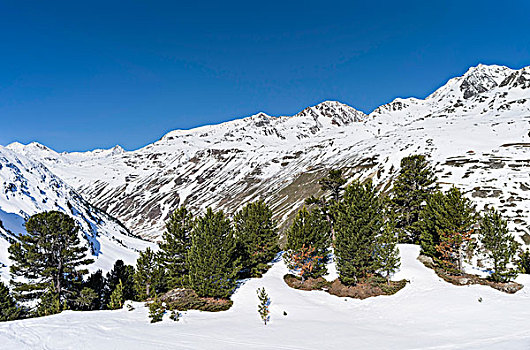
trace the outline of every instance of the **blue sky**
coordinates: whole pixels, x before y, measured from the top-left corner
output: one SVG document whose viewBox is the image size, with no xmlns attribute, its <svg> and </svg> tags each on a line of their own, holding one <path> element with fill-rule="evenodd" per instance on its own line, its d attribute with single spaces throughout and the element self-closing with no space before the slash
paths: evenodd
<svg viewBox="0 0 530 350">
<path fill-rule="evenodd" d="M 466 71 L 468 67 L 480 63 L 506 65 L 516 69 L 530 64 L 530 1 L 285 1 L 130 1 L 0 1 L 0 143 L 39 141 L 59 151 L 84 150 L 122 145 L 125 149 L 135 149 L 154 141 L 170 130 L 220 122 L 264 111 L 272 115 L 290 115 L 324 100 L 338 100 L 366 112 L 397 97 L 424 97 L 450 78 Z"/>
</svg>

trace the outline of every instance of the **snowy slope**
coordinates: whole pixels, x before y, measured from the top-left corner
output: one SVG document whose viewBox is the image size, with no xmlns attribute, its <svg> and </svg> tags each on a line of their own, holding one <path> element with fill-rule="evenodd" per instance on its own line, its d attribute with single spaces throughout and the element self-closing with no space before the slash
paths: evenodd
<svg viewBox="0 0 530 350">
<path fill-rule="evenodd" d="M 111 268 L 116 259 L 122 259 L 129 263 L 134 263 L 139 250 L 145 249 L 150 243 L 134 237 L 118 221 L 102 211 L 92 206 L 86 201 L 72 188 L 52 173 L 42 164 L 0 146 L 0 223 L 0 269 L 1 277 L 5 279 L 9 278 L 8 266 L 9 262 L 7 250 L 10 239 L 15 239 L 21 233 L 25 232 L 24 223 L 31 215 L 45 211 L 56 210 L 64 212 L 72 216 L 81 227 L 81 242 L 88 247 L 91 254 L 95 260 L 94 264 L 90 266 L 91 271 L 100 268 L 106 270 Z"/>
<path fill-rule="evenodd" d="M 394 278 L 407 278 L 411 283 L 395 295 L 358 300 L 341 298 L 321 292 L 309 292 L 290 289 L 281 278 L 288 271 L 281 260 L 260 279 L 248 280 L 232 297 L 234 305 L 229 311 L 218 313 L 191 311 L 185 313 L 181 321 L 173 322 L 166 317 L 162 323 L 150 324 L 147 309 L 137 302 L 135 310 L 80 312 L 67 311 L 58 315 L 19 321 L 0 323 L 0 341 L 3 349 L 99 349 L 293 349 L 528 349 L 530 345 L 530 331 L 528 327 L 530 295 L 530 275 L 519 276 L 519 282 L 526 284 L 525 288 L 512 296 L 485 286 L 454 286 L 443 281 L 416 260 L 420 247 L 409 245 L 399 245 L 403 267 Z M 270 323 L 265 327 L 258 317 L 256 289 L 264 286 L 272 300 Z"/>
<path fill-rule="evenodd" d="M 58 153 L 39 144 L 14 144 L 7 146 L 12 150 L 42 162 L 91 202 L 119 219 L 134 232 L 146 237 L 156 238 L 160 235 L 164 221 L 175 207 L 185 203 L 198 211 L 210 205 L 232 212 L 243 203 L 260 197 L 270 202 L 280 222 L 287 223 L 304 198 L 317 192 L 316 180 L 331 167 L 343 167 L 351 177 L 371 177 L 386 190 L 399 169 L 399 162 L 402 157 L 414 153 L 426 153 L 436 166 L 442 186 L 457 185 L 482 205 L 495 204 L 510 218 L 513 229 L 530 244 L 529 224 L 530 206 L 529 196 L 530 146 L 530 66 L 517 71 L 506 67 L 480 65 L 471 68 L 462 76 L 451 79 L 425 99 L 399 98 L 376 109 L 368 115 L 338 102 L 327 101 L 289 117 L 272 117 L 262 113 L 246 118 L 189 130 L 174 130 L 149 146 L 133 151 L 125 151 L 118 146 L 112 149 L 80 153 Z"/>
</svg>

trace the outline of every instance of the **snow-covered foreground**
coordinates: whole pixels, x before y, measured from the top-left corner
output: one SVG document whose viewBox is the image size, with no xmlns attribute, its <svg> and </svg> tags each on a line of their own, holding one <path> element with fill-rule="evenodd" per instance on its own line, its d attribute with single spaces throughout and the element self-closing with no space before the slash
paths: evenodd
<svg viewBox="0 0 530 350">
<path fill-rule="evenodd" d="M 264 277 L 247 281 L 233 296 L 234 304 L 232 309 L 223 313 L 186 312 L 178 323 L 167 319 L 160 323 L 150 325 L 146 308 L 138 302 L 134 311 L 64 312 L 58 315 L 35 319 L 0 323 L 0 348 L 5 349 L 206 349 L 448 349 L 458 348 L 473 349 L 530 349 L 530 275 L 522 275 L 518 280 L 527 286 L 514 295 L 508 295 L 485 286 L 456 286 L 443 282 L 431 271 L 416 260 L 420 248 L 413 245 L 400 245 L 402 268 L 395 278 L 407 278 L 411 283 L 395 295 L 358 300 L 340 298 L 321 292 L 306 292 L 290 289 L 281 278 L 288 271 L 282 261 L 276 263 Z M 256 288 L 264 286 L 272 299 L 270 324 L 264 326 L 258 317 Z"/>
</svg>

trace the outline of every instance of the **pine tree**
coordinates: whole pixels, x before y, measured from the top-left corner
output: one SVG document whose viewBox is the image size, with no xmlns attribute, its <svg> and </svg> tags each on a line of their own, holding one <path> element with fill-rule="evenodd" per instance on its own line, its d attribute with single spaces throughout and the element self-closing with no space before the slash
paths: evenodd
<svg viewBox="0 0 530 350">
<path fill-rule="evenodd" d="M 161 303 L 157 296 L 155 296 L 154 300 L 150 303 L 149 304 L 149 316 L 151 319 L 151 323 L 154 323 L 159 322 L 163 320 L 163 315 L 165 314 L 166 310 L 162 302 Z"/>
<path fill-rule="evenodd" d="M 93 301 L 91 310 L 100 310 L 104 308 L 107 304 L 106 293 L 106 282 L 101 269 L 93 273 L 88 277 L 86 282 L 83 284 L 84 288 L 90 289 L 95 293 L 96 297 Z"/>
<path fill-rule="evenodd" d="M 285 258 L 288 265 L 293 265 L 293 258 L 303 253 L 301 251 L 311 247 L 311 258 L 315 258 L 315 263 L 311 272 L 304 277 L 319 277 L 327 273 L 326 264 L 329 258 L 329 251 L 331 235 L 331 228 L 330 224 L 326 219 L 320 210 L 316 209 L 309 211 L 304 207 L 298 211 L 294 220 L 287 233 L 287 241 Z M 321 257 L 321 259 L 316 259 L 316 257 Z"/>
<path fill-rule="evenodd" d="M 267 323 L 270 319 L 270 312 L 269 307 L 271 303 L 271 301 L 267 293 L 266 292 L 264 287 L 257 289 L 257 293 L 259 301 L 258 308 L 258 312 L 262 321 L 263 321 L 265 326 Z"/>
<path fill-rule="evenodd" d="M 278 237 L 275 223 L 272 218 L 273 212 L 261 199 L 260 201 L 249 203 L 236 213 L 233 220 L 234 224 L 234 232 L 241 261 L 242 268 L 248 270 L 251 276 L 258 276 L 267 269 L 267 263 L 271 261 L 279 250 L 278 243 Z"/>
<path fill-rule="evenodd" d="M 81 291 L 76 299 L 75 298 L 73 310 L 79 310 L 88 311 L 96 309 L 96 305 L 99 301 L 98 299 L 98 295 L 92 288 L 84 287 Z"/>
<path fill-rule="evenodd" d="M 8 287 L 4 283 L 0 281 L 0 321 L 7 321 L 14 320 L 20 318 L 22 314 L 21 309 L 17 305 L 16 301 L 14 299 L 11 295 Z"/>
<path fill-rule="evenodd" d="M 317 197 L 313 196 L 306 198 L 305 203 L 308 205 L 317 205 L 326 219 L 329 223 L 331 227 L 331 235 L 332 241 L 335 241 L 334 220 L 332 207 L 338 203 L 341 199 L 344 191 L 344 186 L 347 181 L 342 176 L 342 170 L 338 169 L 331 169 L 327 176 L 318 181 L 323 192 L 329 192 L 330 194 L 329 199 L 325 196 Z"/>
<path fill-rule="evenodd" d="M 377 269 L 377 262 L 375 258 L 375 252 L 377 248 L 377 238 L 381 231 L 383 223 L 383 204 L 377 193 L 375 188 L 369 180 L 365 185 L 356 180 L 346 188 L 343 200 L 335 207 L 335 230 L 336 234 L 335 249 L 337 268 L 341 281 L 345 284 L 356 284 L 360 278 L 363 278 Z"/>
<path fill-rule="evenodd" d="M 239 261 L 235 257 L 235 252 L 236 244 L 231 224 L 222 211 L 215 212 L 209 207 L 205 214 L 196 221 L 191 237 L 191 247 L 188 255 L 189 277 L 190 285 L 200 297 L 228 298 L 236 287 L 236 278 L 237 274 L 240 269 Z"/>
<path fill-rule="evenodd" d="M 139 300 L 144 300 L 165 291 L 164 276 L 164 272 L 160 265 L 155 252 L 154 252 L 148 247 L 145 251 L 141 252 L 136 263 L 136 270 L 134 276 L 134 285 L 137 296 Z"/>
<path fill-rule="evenodd" d="M 475 206 L 469 199 L 465 198 L 459 189 L 453 187 L 445 193 L 438 191 L 428 198 L 425 206 L 420 213 L 420 217 L 419 228 L 421 233 L 420 242 L 423 254 L 433 257 L 439 257 L 436 247 L 440 242 L 440 232 L 450 233 L 451 232 L 466 232 L 472 229 L 476 223 L 476 216 Z"/>
<path fill-rule="evenodd" d="M 521 250 L 517 264 L 519 268 L 519 271 L 524 274 L 530 274 L 530 251 L 527 247 L 526 251 Z"/>
<path fill-rule="evenodd" d="M 342 176 L 342 169 L 333 169 L 329 171 L 327 176 L 318 181 L 323 191 L 329 191 L 331 194 L 331 200 L 337 202 L 341 199 L 342 193 L 344 189 L 343 187 L 347 181 Z"/>
<path fill-rule="evenodd" d="M 400 263 L 399 251 L 397 245 L 398 238 L 395 232 L 394 222 L 390 221 L 384 225 L 383 231 L 378 238 L 378 245 L 376 253 L 377 267 L 380 272 L 382 272 L 383 276 L 387 279 L 387 283 L 389 283 L 391 274 L 395 273 L 399 269 Z"/>
<path fill-rule="evenodd" d="M 54 288 L 50 288 L 45 293 L 41 295 L 40 300 L 34 313 L 35 316 L 47 316 L 59 313 L 64 309 L 60 301 L 59 295 Z M 53 281 L 51 286 L 53 287 Z"/>
<path fill-rule="evenodd" d="M 193 217 L 185 207 L 180 207 L 172 213 L 166 225 L 166 229 L 163 235 L 163 241 L 160 245 L 160 249 L 159 253 L 160 263 L 165 270 L 168 288 L 170 289 L 184 287 L 188 281 L 188 268 L 186 258 L 191 243 L 190 236 L 193 225 Z"/>
<path fill-rule="evenodd" d="M 121 260 L 116 260 L 116 261 L 112 269 L 107 273 L 106 278 L 105 295 L 103 305 L 107 305 L 110 300 L 110 296 L 117 286 L 121 280 L 123 287 L 123 294 L 124 300 L 136 300 L 135 280 L 134 279 L 135 274 L 135 270 L 133 266 L 127 265 Z"/>
<path fill-rule="evenodd" d="M 110 310 L 120 309 L 122 308 L 125 300 L 124 298 L 123 289 L 123 285 L 121 280 L 119 280 L 119 282 L 113 292 L 111 293 L 110 300 L 107 306 Z"/>
<path fill-rule="evenodd" d="M 289 253 L 287 262 L 287 266 L 292 270 L 298 273 L 301 278 L 303 283 L 307 277 L 314 276 L 313 271 L 321 267 L 323 264 L 324 257 L 320 256 L 315 253 L 315 249 L 311 246 L 306 247 L 304 244 L 300 249 Z"/>
<path fill-rule="evenodd" d="M 482 218 L 479 233 L 479 239 L 489 259 L 493 264 L 493 272 L 491 276 L 494 281 L 507 281 L 517 276 L 517 271 L 509 267 L 510 263 L 515 265 L 515 260 L 519 245 L 513 236 L 509 232 L 507 223 L 499 212 L 494 209 L 489 209 Z"/>
<path fill-rule="evenodd" d="M 89 264 L 94 261 L 86 258 L 87 247 L 80 246 L 78 234 L 79 228 L 75 221 L 67 215 L 56 211 L 51 211 L 34 215 L 26 223 L 27 234 L 20 235 L 19 240 L 9 247 L 10 259 L 14 262 L 10 269 L 13 277 L 12 283 L 18 300 L 29 301 L 40 298 L 47 294 L 47 301 L 58 299 L 59 305 L 68 304 L 74 301 L 82 283 L 82 275 L 88 272 L 84 269 L 77 269 L 81 266 Z M 55 300 L 50 310 L 55 310 Z"/>
<path fill-rule="evenodd" d="M 436 176 L 433 169 L 429 164 L 424 155 L 411 155 L 402 159 L 400 172 L 395 181 L 393 187 L 391 205 L 396 214 L 396 228 L 402 232 L 404 241 L 417 243 L 419 240 L 418 222 L 420 213 L 426 201 L 433 192 L 435 188 Z"/>
<path fill-rule="evenodd" d="M 443 265 L 447 271 L 458 274 L 464 273 L 463 266 L 464 252 L 469 246 L 473 232 L 473 230 L 458 229 L 453 231 L 439 231 L 439 237 L 440 241 L 436 247 L 436 249 L 440 257 L 436 259 Z"/>
</svg>

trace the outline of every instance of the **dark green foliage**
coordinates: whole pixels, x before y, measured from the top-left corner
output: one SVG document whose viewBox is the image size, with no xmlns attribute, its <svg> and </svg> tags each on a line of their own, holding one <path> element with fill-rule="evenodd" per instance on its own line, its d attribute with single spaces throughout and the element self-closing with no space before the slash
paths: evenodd
<svg viewBox="0 0 530 350">
<path fill-rule="evenodd" d="M 329 171 L 327 176 L 318 181 L 321 186 L 321 189 L 326 192 L 327 191 L 331 192 L 331 200 L 338 202 L 341 198 L 343 190 L 343 186 L 345 185 L 346 181 L 342 176 L 342 170 L 338 169 L 333 169 Z"/>
<path fill-rule="evenodd" d="M 21 309 L 17 305 L 16 301 L 14 299 L 11 295 L 9 289 L 5 284 L 0 281 L 0 321 L 7 321 L 14 320 L 20 318 L 22 314 Z"/>
<path fill-rule="evenodd" d="M 35 316 L 46 316 L 55 314 L 59 313 L 63 310 L 63 306 L 60 301 L 58 293 L 56 293 L 54 289 L 50 287 L 45 293 L 41 295 L 39 304 L 34 312 Z"/>
<path fill-rule="evenodd" d="M 98 294 L 92 289 L 85 286 L 81 291 L 77 297 L 74 302 L 74 310 L 80 310 L 87 311 L 96 309 L 96 306 L 99 302 Z"/>
<path fill-rule="evenodd" d="M 287 243 L 286 247 L 287 253 L 285 257 L 289 266 L 294 255 L 300 254 L 302 250 L 310 248 L 313 250 L 312 254 L 322 258 L 316 260 L 311 272 L 308 272 L 305 277 L 310 277 L 315 278 L 323 275 L 327 273 L 326 264 L 329 258 L 329 250 L 331 238 L 331 226 L 320 209 L 316 209 L 309 211 L 304 207 L 298 211 L 298 212 L 291 226 L 287 232 Z"/>
<path fill-rule="evenodd" d="M 517 276 L 517 270 L 508 267 L 511 263 L 515 264 L 515 260 L 519 245 L 513 236 L 509 232 L 507 223 L 502 217 L 500 213 L 493 209 L 489 209 L 482 218 L 479 233 L 479 239 L 484 249 L 487 256 L 493 265 L 493 271 L 491 278 L 495 281 L 505 282 Z"/>
<path fill-rule="evenodd" d="M 391 220 L 384 224 L 383 230 L 381 234 L 378 238 L 378 245 L 376 251 L 376 262 L 377 268 L 383 275 L 389 284 L 391 274 L 396 272 L 400 265 L 399 251 L 397 247 L 398 238 L 395 229 L 394 221 Z"/>
<path fill-rule="evenodd" d="M 526 274 L 530 274 L 530 251 L 527 247 L 526 251 L 521 251 L 519 255 L 519 259 L 517 263 L 520 272 Z"/>
<path fill-rule="evenodd" d="M 179 312 L 175 310 L 172 310 L 170 315 L 169 318 L 174 321 L 177 322 L 179 321 L 182 316 L 183 315 Z"/>
<path fill-rule="evenodd" d="M 345 284 L 354 284 L 360 279 L 377 270 L 376 250 L 377 246 L 377 238 L 381 231 L 383 223 L 383 204 L 371 182 L 362 184 L 356 180 L 346 188 L 343 200 L 335 208 L 335 232 L 336 236 L 335 251 L 337 266 L 341 282 Z"/>
<path fill-rule="evenodd" d="M 471 230 L 477 221 L 476 217 L 475 206 L 469 199 L 465 198 L 459 189 L 454 187 L 445 193 L 438 191 L 434 193 L 428 198 L 425 206 L 419 216 L 420 222 L 418 226 L 421 232 L 420 241 L 423 254 L 433 257 L 439 257 L 436 247 L 440 242 L 440 232 L 465 232 Z"/>
<path fill-rule="evenodd" d="M 84 288 L 90 289 L 95 292 L 96 297 L 93 301 L 89 310 L 98 310 L 103 309 L 106 305 L 106 283 L 105 279 L 101 270 L 99 270 L 89 275 L 89 276 L 84 284 Z"/>
<path fill-rule="evenodd" d="M 163 241 L 160 245 L 159 255 L 161 264 L 165 271 L 167 283 L 169 289 L 185 287 L 188 281 L 188 268 L 186 258 L 191 242 L 190 236 L 193 225 L 193 219 L 186 207 L 181 207 L 172 213 L 166 225 L 166 230 L 163 235 Z"/>
<path fill-rule="evenodd" d="M 270 319 L 270 312 L 269 307 L 271 303 L 271 301 L 267 293 L 266 292 L 264 287 L 257 289 L 257 293 L 259 301 L 258 308 L 258 312 L 262 321 L 263 321 L 265 326 L 267 323 Z"/>
<path fill-rule="evenodd" d="M 335 241 L 334 224 L 334 220 L 332 206 L 341 200 L 346 180 L 342 176 L 342 170 L 338 169 L 333 171 L 333 169 L 329 171 L 328 175 L 320 180 L 319 183 L 323 192 L 329 192 L 330 194 L 329 199 L 324 196 L 320 197 L 315 197 L 313 196 L 306 198 L 305 203 L 308 205 L 317 205 L 322 212 L 322 213 L 331 226 L 331 232 L 332 240 Z"/>
<path fill-rule="evenodd" d="M 124 300 L 136 300 L 135 280 L 134 279 L 135 274 L 135 270 L 133 266 L 124 264 L 123 260 L 117 260 L 114 265 L 112 270 L 107 273 L 106 278 L 105 296 L 104 300 L 103 305 L 106 305 L 110 300 L 110 296 L 120 282 L 121 281 L 123 288 L 123 296 Z"/>
<path fill-rule="evenodd" d="M 229 297 L 235 288 L 236 284 L 236 276 L 240 268 L 238 260 L 234 260 L 236 244 L 231 224 L 222 211 L 215 212 L 209 207 L 205 214 L 196 220 L 191 237 L 191 245 L 188 256 L 189 276 L 190 285 L 200 297 L 209 297 L 224 298 Z"/>
<path fill-rule="evenodd" d="M 107 307 L 112 310 L 118 309 L 122 309 L 125 300 L 124 298 L 122 281 L 120 280 L 118 284 L 111 294 L 109 303 L 108 303 Z"/>
<path fill-rule="evenodd" d="M 159 260 L 154 252 L 148 247 L 145 251 L 140 253 L 136 263 L 136 271 L 134 275 L 134 285 L 136 294 L 139 300 L 145 300 L 165 291 L 164 276 L 164 270 L 159 264 Z"/>
<path fill-rule="evenodd" d="M 241 260 L 242 268 L 248 271 L 252 277 L 260 276 L 262 272 L 266 271 L 268 262 L 272 260 L 279 249 L 278 244 L 278 237 L 275 223 L 272 218 L 272 211 L 262 200 L 250 203 L 243 207 L 243 209 L 235 214 L 233 221 L 238 254 Z"/>
<path fill-rule="evenodd" d="M 46 297 L 40 310 L 40 314 L 58 311 L 65 305 L 72 304 L 77 297 L 82 281 L 82 275 L 88 271 L 77 269 L 82 265 L 86 265 L 94 261 L 86 258 L 87 248 L 80 246 L 80 241 L 78 235 L 79 228 L 73 219 L 67 215 L 56 211 L 52 211 L 34 215 L 26 223 L 27 234 L 20 235 L 19 242 L 13 243 L 9 248 L 10 257 L 13 262 L 11 269 L 13 278 L 12 282 L 17 299 L 28 301 Z M 18 281 L 16 277 L 22 277 L 27 280 L 23 282 Z"/>
<path fill-rule="evenodd" d="M 436 177 L 434 171 L 426 159 L 424 155 L 411 155 L 402 159 L 400 172 L 394 183 L 392 194 L 391 206 L 396 215 L 396 229 L 402 232 L 402 239 L 407 242 L 418 243 L 420 230 L 419 232 L 418 224 L 419 216 L 425 202 L 433 192 L 435 188 Z"/>
<path fill-rule="evenodd" d="M 162 302 L 156 297 L 155 298 L 150 304 L 149 302 L 149 316 L 151 320 L 151 323 L 154 323 L 159 322 L 163 320 L 163 315 L 165 314 L 166 310 Z"/>
</svg>

